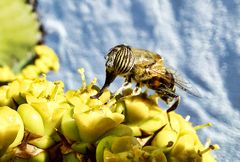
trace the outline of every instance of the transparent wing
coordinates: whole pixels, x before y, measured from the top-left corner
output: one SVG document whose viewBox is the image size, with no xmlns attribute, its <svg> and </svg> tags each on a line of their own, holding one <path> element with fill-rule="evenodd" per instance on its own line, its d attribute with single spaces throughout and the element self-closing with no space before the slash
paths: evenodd
<svg viewBox="0 0 240 162">
<path fill-rule="evenodd" d="M 179 74 L 175 71 L 171 69 L 168 69 L 167 67 L 166 71 L 167 71 L 173 75 L 175 81 L 175 85 L 181 89 L 192 95 L 197 97 L 201 97 L 201 95 L 197 89 L 190 83 L 191 82 L 185 79 Z"/>
</svg>

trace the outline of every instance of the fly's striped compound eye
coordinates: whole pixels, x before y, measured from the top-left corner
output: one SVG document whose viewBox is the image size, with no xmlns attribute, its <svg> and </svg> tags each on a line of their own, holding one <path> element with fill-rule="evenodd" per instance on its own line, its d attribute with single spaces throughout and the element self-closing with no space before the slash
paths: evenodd
<svg viewBox="0 0 240 162">
<path fill-rule="evenodd" d="M 130 47 L 123 45 L 119 45 L 115 47 L 111 49 L 111 50 L 107 56 L 107 58 L 106 67 L 108 71 L 114 71 L 115 73 L 115 74 L 119 75 L 128 73 L 132 68 L 134 64 L 134 58 Z"/>
</svg>

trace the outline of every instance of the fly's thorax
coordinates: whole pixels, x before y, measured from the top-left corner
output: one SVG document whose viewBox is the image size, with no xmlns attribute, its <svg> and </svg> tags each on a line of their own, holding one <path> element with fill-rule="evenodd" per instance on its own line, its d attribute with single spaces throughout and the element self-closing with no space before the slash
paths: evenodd
<svg viewBox="0 0 240 162">
<path fill-rule="evenodd" d="M 130 72 L 134 65 L 135 60 L 130 47 L 129 47 L 125 45 L 119 45 L 117 46 L 116 46 L 110 50 L 106 57 L 106 70 L 109 72 L 113 72 L 117 75 L 125 75 Z"/>
<path fill-rule="evenodd" d="M 165 67 L 163 66 L 161 62 L 157 62 L 153 60 L 154 61 L 148 62 L 142 62 L 141 64 L 137 62 L 135 62 L 135 64 L 132 70 L 131 71 L 132 75 L 137 82 L 145 81 L 149 81 L 153 79 L 151 78 L 158 77 L 162 77 L 162 75 L 164 75 L 166 71 L 165 72 Z"/>
<path fill-rule="evenodd" d="M 148 63 L 160 61 L 160 60 L 163 61 L 163 58 L 158 54 L 144 49 L 136 48 L 131 48 L 131 49 L 136 60 L 135 62 L 138 64 L 148 64 Z"/>
</svg>

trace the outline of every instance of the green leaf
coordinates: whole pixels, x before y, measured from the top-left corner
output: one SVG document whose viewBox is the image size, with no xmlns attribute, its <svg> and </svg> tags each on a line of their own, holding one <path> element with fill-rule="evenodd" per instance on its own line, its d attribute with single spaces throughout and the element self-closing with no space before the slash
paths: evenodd
<svg viewBox="0 0 240 162">
<path fill-rule="evenodd" d="M 36 13 L 32 12 L 32 6 L 28 4 L 23 0 L 0 0 L 0 23 L 1 21 L 0 30 L 0 66 L 8 66 L 16 73 L 20 71 L 28 62 L 34 58 L 34 53 L 33 48 L 38 42 L 41 38 L 41 33 L 39 30 L 39 24 Z"/>
</svg>

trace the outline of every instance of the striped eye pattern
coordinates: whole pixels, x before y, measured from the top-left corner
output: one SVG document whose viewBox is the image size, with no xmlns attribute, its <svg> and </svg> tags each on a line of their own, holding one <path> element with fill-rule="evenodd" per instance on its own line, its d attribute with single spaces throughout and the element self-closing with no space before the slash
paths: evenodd
<svg viewBox="0 0 240 162">
<path fill-rule="evenodd" d="M 134 65 L 134 57 L 132 53 L 132 51 L 130 47 L 125 45 L 118 45 L 111 49 L 107 56 L 106 57 L 107 61 L 106 62 L 106 69 L 109 71 L 114 71 L 116 75 L 124 74 L 128 73 L 132 68 Z"/>
</svg>

